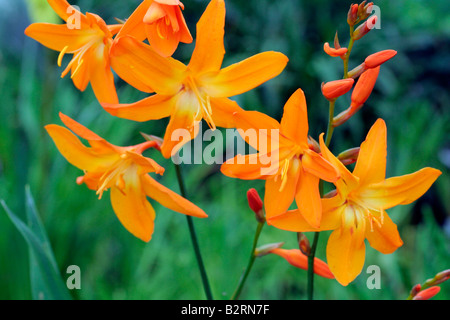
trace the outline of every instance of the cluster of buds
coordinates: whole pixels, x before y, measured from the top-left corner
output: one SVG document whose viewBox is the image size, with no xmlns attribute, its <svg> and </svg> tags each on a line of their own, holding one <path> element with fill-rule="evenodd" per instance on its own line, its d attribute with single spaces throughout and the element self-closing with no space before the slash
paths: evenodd
<svg viewBox="0 0 450 320">
<path fill-rule="evenodd" d="M 392 58 L 398 53 L 394 50 L 383 50 L 370 55 L 360 64 L 348 72 L 349 58 L 354 41 L 359 40 L 373 28 L 378 19 L 376 15 L 370 16 L 373 8 L 373 2 L 367 3 L 364 1 L 360 4 L 352 4 L 348 13 L 347 21 L 350 26 L 350 43 L 348 48 L 341 47 L 337 32 L 334 39 L 334 48 L 330 47 L 328 42 L 324 44 L 324 51 L 329 55 L 333 57 L 339 57 L 344 60 L 345 72 L 343 79 L 322 83 L 322 93 L 327 100 L 333 102 L 338 98 L 349 92 L 353 87 L 350 106 L 345 110 L 333 118 L 332 127 L 340 126 L 353 116 L 364 104 L 371 94 L 377 80 L 381 65 Z M 355 29 L 355 25 L 361 22 L 364 22 Z"/>
<path fill-rule="evenodd" d="M 437 274 L 433 278 L 426 280 L 424 284 L 416 284 L 411 290 L 409 296 L 406 300 L 428 300 L 430 299 L 439 293 L 441 288 L 436 286 L 446 281 L 450 278 L 450 268 Z"/>
</svg>

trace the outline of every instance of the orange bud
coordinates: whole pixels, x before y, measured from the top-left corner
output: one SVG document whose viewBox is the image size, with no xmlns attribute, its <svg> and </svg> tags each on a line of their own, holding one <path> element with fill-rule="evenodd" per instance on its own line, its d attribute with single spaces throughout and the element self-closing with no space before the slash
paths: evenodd
<svg viewBox="0 0 450 320">
<path fill-rule="evenodd" d="M 353 40 L 355 41 L 360 39 L 370 31 L 375 24 L 378 18 L 376 15 L 374 15 L 371 17 L 357 28 L 354 32 L 353 35 Z"/>
<path fill-rule="evenodd" d="M 354 82 L 354 78 L 348 78 L 346 79 L 342 79 L 328 82 L 322 85 L 322 93 L 328 101 L 329 100 L 333 100 L 343 95 L 349 91 L 353 86 Z"/>
<path fill-rule="evenodd" d="M 347 52 L 347 48 L 338 48 L 340 49 L 331 48 L 328 42 L 327 41 L 324 45 L 324 49 L 325 53 L 326 53 L 331 56 L 334 57 L 342 56 L 346 54 Z"/>
<path fill-rule="evenodd" d="M 310 149 L 317 153 L 320 153 L 320 146 L 318 142 L 313 138 L 310 136 L 308 136 L 308 145 L 309 149 Z"/>
<path fill-rule="evenodd" d="M 348 12 L 347 21 L 350 26 L 353 26 L 356 22 L 358 18 L 358 8 L 359 8 L 358 4 L 352 4 Z"/>
<path fill-rule="evenodd" d="M 257 221 L 261 223 L 265 222 L 265 220 L 263 210 L 263 203 L 256 189 L 252 188 L 247 191 L 247 197 L 249 206 L 255 214 L 256 216 Z"/>
<path fill-rule="evenodd" d="M 433 297 L 440 292 L 440 287 L 436 286 L 434 286 L 427 289 L 423 290 L 416 294 L 413 298 L 413 300 L 427 300 Z"/>
<path fill-rule="evenodd" d="M 298 249 L 292 249 L 288 250 L 279 248 L 271 250 L 271 253 L 278 255 L 282 257 L 287 260 L 287 262 L 293 266 L 304 270 L 308 270 L 308 257 L 304 254 Z M 314 258 L 314 273 L 320 276 L 331 279 L 335 278 L 331 272 L 327 264 L 323 261 L 317 258 Z"/>
<path fill-rule="evenodd" d="M 398 51 L 392 50 L 384 50 L 379 52 L 378 52 L 368 56 L 365 60 L 365 66 L 368 68 L 374 68 L 379 66 L 396 55 Z"/>
<path fill-rule="evenodd" d="M 363 105 L 369 97 L 373 89 L 377 79 L 380 70 L 380 66 L 372 69 L 366 70 L 360 77 L 352 93 L 351 102 L 350 107 L 333 118 L 333 128 L 341 125 L 345 122 L 359 110 Z"/>
<path fill-rule="evenodd" d="M 144 138 L 145 140 L 150 141 L 154 141 L 156 145 L 155 147 L 157 150 L 161 150 L 161 146 L 163 143 L 163 138 L 153 135 L 151 135 L 141 132 L 141 134 Z"/>
</svg>

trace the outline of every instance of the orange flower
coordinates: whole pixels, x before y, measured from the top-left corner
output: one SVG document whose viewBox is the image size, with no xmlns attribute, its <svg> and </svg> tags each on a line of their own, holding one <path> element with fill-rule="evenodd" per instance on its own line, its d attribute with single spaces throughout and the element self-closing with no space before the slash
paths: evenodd
<svg viewBox="0 0 450 320">
<path fill-rule="evenodd" d="M 284 114 L 280 123 L 266 115 L 255 111 L 243 111 L 236 114 L 235 123 L 241 134 L 253 148 L 260 150 L 259 154 L 252 154 L 244 156 L 239 155 L 226 161 L 221 168 L 222 173 L 228 176 L 243 179 L 266 179 L 264 204 L 266 209 L 266 219 L 270 219 L 284 213 L 288 210 L 294 199 L 300 211 L 306 220 L 318 228 L 320 224 L 322 209 L 318 187 L 320 179 L 332 182 L 337 180 L 339 175 L 334 166 L 320 155 L 311 149 L 308 143 L 308 127 L 306 101 L 302 90 L 298 89 L 289 99 L 284 107 Z M 259 140 L 264 139 L 268 141 L 273 140 L 271 131 L 275 130 L 278 135 L 279 145 L 274 144 L 263 150 L 241 131 L 256 130 Z M 263 174 L 263 169 L 269 166 L 262 161 L 254 161 L 269 158 L 277 154 L 278 163 L 272 164 L 273 169 L 268 169 L 268 174 Z"/>
<path fill-rule="evenodd" d="M 169 117 L 170 121 L 166 130 L 162 151 L 163 156 L 167 158 L 176 153 L 181 146 L 178 140 L 171 136 L 176 129 L 186 129 L 192 140 L 197 135 L 200 121 L 204 118 L 211 128 L 233 126 L 233 113 L 242 109 L 236 103 L 227 98 L 250 90 L 281 73 L 288 61 L 287 57 L 278 52 L 267 52 L 256 55 L 243 61 L 221 69 L 222 61 L 225 53 L 223 41 L 225 17 L 225 4 L 223 0 L 212 0 L 197 25 L 197 36 L 195 48 L 188 66 L 172 58 L 163 58 L 147 45 L 127 36 L 120 37 L 111 49 L 112 63 L 115 71 L 126 81 L 140 90 L 147 92 L 156 92 L 156 94 L 135 103 L 114 105 L 103 104 L 106 110 L 116 116 L 137 121 L 145 121 Z"/>
<path fill-rule="evenodd" d="M 101 102 L 118 103 L 118 100 L 114 83 L 114 78 L 110 67 L 109 54 L 109 50 L 112 43 L 112 37 L 121 27 L 117 25 L 112 25 L 108 26 L 99 16 L 88 12 L 84 15 L 73 7 L 65 0 L 47 0 L 54 10 L 67 24 L 58 25 L 46 23 L 35 23 L 31 25 L 25 30 L 25 34 L 49 48 L 60 52 L 58 59 L 58 66 L 61 66 L 62 60 L 66 53 L 73 54 L 73 58 L 61 75 L 62 78 L 71 70 L 71 78 L 74 84 L 80 91 L 84 91 L 90 82 L 97 99 Z"/>
<path fill-rule="evenodd" d="M 84 176 L 78 178 L 77 183 L 85 183 L 90 189 L 96 190 L 100 199 L 106 189 L 111 189 L 111 200 L 112 206 L 118 218 L 125 228 L 135 236 L 146 242 L 150 240 L 153 232 L 154 226 L 155 211 L 148 201 L 147 196 L 157 201 L 167 208 L 184 214 L 202 218 L 208 217 L 202 210 L 190 202 L 157 182 L 148 173 L 162 174 L 165 170 L 153 160 L 141 155 L 143 151 L 151 147 L 157 147 L 156 141 L 148 141 L 138 145 L 127 147 L 120 147 L 111 144 L 72 119 L 60 113 L 60 117 L 64 124 L 76 134 L 89 142 L 90 148 L 83 145 L 77 137 L 66 128 L 56 125 L 49 125 L 45 127 L 61 154 L 72 164 L 85 172 Z"/>
<path fill-rule="evenodd" d="M 280 256 L 287 260 L 287 262 L 293 266 L 304 270 L 308 270 L 308 257 L 304 254 L 298 249 L 291 249 L 289 250 L 278 248 L 272 250 L 269 252 Z M 323 261 L 317 258 L 314 258 L 314 273 L 320 276 L 330 279 L 334 279 L 335 277 L 331 272 L 327 264 Z"/>
<path fill-rule="evenodd" d="M 292 210 L 283 215 L 270 219 L 267 223 L 281 229 L 298 232 L 332 230 L 327 246 L 327 259 L 330 269 L 341 284 L 346 285 L 355 279 L 362 270 L 365 258 L 365 241 L 366 237 L 372 247 L 385 254 L 392 253 L 403 244 L 396 226 L 386 213 L 385 210 L 398 205 L 405 205 L 414 201 L 425 193 L 442 172 L 432 168 L 425 168 L 409 175 L 385 179 L 386 163 L 386 126 L 383 120 L 379 119 L 373 126 L 361 146 L 359 155 L 353 173 L 349 172 L 347 168 L 328 150 L 321 134 L 320 143 L 323 156 L 339 170 L 341 177 L 336 183 L 337 193 L 334 197 L 322 199 L 323 212 L 322 221 L 320 228 L 314 228 L 298 210 Z"/>
<path fill-rule="evenodd" d="M 141 41 L 147 38 L 153 49 L 161 55 L 166 56 L 171 56 L 175 51 L 178 46 L 179 42 L 187 43 L 191 43 L 193 40 L 181 11 L 185 6 L 178 0 L 144 0 L 138 8 L 134 12 L 126 22 L 117 36 L 118 38 L 125 35 L 130 35 Z"/>
</svg>

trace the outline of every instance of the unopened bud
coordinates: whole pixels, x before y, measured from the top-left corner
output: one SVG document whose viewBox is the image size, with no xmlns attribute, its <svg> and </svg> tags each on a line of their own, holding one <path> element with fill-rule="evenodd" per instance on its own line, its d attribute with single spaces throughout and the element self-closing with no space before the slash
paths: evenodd
<svg viewBox="0 0 450 320">
<path fill-rule="evenodd" d="M 144 138 L 144 139 L 148 141 L 152 141 L 156 142 L 156 147 L 159 151 L 163 142 L 163 138 L 157 136 L 151 135 L 142 132 L 140 133 Z"/>
<path fill-rule="evenodd" d="M 348 12 L 347 21 L 350 26 L 354 26 L 356 22 L 358 19 L 358 8 L 359 8 L 358 4 L 352 4 Z"/>
<path fill-rule="evenodd" d="M 371 17 L 362 24 L 357 28 L 356 29 L 353 34 L 353 40 L 355 41 L 360 39 L 364 36 L 374 27 L 376 22 L 378 18 L 376 15 L 374 15 Z"/>
<path fill-rule="evenodd" d="M 359 155 L 360 149 L 360 147 L 355 147 L 357 148 L 352 148 L 345 151 L 339 154 L 337 158 L 345 165 L 348 165 L 353 163 L 357 161 Z"/>
<path fill-rule="evenodd" d="M 450 269 L 448 269 L 438 273 L 434 278 L 434 283 L 435 285 L 440 284 L 450 279 Z"/>
<path fill-rule="evenodd" d="M 430 299 L 440 292 L 440 287 L 436 286 L 434 286 L 427 289 L 421 291 L 416 294 L 412 299 L 413 300 L 428 300 Z"/>
<path fill-rule="evenodd" d="M 352 78 L 346 78 L 348 79 L 343 79 L 331 81 L 326 83 L 322 85 L 322 93 L 328 101 L 329 100 L 333 100 L 345 94 L 352 88 L 354 83 L 354 79 Z"/>
<path fill-rule="evenodd" d="M 328 42 L 324 43 L 324 52 L 333 57 L 335 57 L 342 56 L 346 54 L 348 50 L 346 49 L 348 48 L 338 48 L 340 49 L 335 48 L 331 48 Z"/>
<path fill-rule="evenodd" d="M 378 67 L 366 70 L 360 77 L 352 93 L 351 101 L 353 106 L 354 103 L 355 105 L 360 104 L 364 104 L 369 97 L 373 89 L 378 77 L 380 67 Z"/>
<path fill-rule="evenodd" d="M 385 50 L 378 52 L 368 56 L 365 60 L 364 62 L 366 67 L 369 68 L 375 68 L 392 58 L 397 54 L 397 51 L 393 50 Z"/>
<path fill-rule="evenodd" d="M 318 142 L 313 138 L 310 136 L 308 136 L 308 145 L 309 149 L 310 149 L 317 153 L 320 153 L 320 146 Z"/>
<path fill-rule="evenodd" d="M 421 290 L 421 284 L 417 284 L 411 289 L 410 293 L 410 297 L 415 297 Z"/>
<path fill-rule="evenodd" d="M 278 243 L 273 243 L 264 245 L 257 248 L 256 248 L 254 253 L 255 257 L 259 257 L 272 253 L 273 250 L 281 248 L 284 244 L 284 242 L 280 242 Z"/>
<path fill-rule="evenodd" d="M 311 250 L 310 243 L 308 239 L 305 235 L 304 233 L 300 232 L 298 233 L 297 234 L 297 238 L 299 246 L 300 251 L 305 255 L 307 256 L 309 255 Z"/>
<path fill-rule="evenodd" d="M 363 6 L 361 6 L 361 11 L 360 13 L 358 9 L 359 17 L 360 21 L 362 21 L 368 18 L 371 14 L 373 10 L 373 2 L 371 2 Z"/>
<path fill-rule="evenodd" d="M 265 222 L 265 219 L 263 209 L 263 203 L 256 189 L 252 188 L 247 191 L 247 197 L 249 206 L 254 213 L 255 213 L 257 221 L 261 223 Z"/>
</svg>

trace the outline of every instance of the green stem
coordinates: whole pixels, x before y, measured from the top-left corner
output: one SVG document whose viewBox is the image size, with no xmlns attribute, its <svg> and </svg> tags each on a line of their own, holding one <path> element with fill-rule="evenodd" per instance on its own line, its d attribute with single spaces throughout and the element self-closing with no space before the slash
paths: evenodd
<svg viewBox="0 0 450 320">
<path fill-rule="evenodd" d="M 308 300 L 313 300 L 314 282 L 314 265 L 315 255 L 319 238 L 320 233 L 319 232 L 315 232 L 313 241 L 310 252 L 308 255 L 308 271 L 307 294 Z"/>
<path fill-rule="evenodd" d="M 191 240 L 194 250 L 199 269 L 203 285 L 207 300 L 213 300 L 213 298 L 205 267 L 203 261 L 195 229 L 194 224 L 192 217 L 187 215 L 186 215 L 190 236 Z M 181 195 L 185 198 L 187 198 L 186 191 L 182 174 L 180 165 L 175 165 L 177 178 L 180 190 Z"/>
<path fill-rule="evenodd" d="M 332 136 L 334 131 L 334 127 L 332 124 L 334 116 L 335 104 L 335 100 L 331 100 L 333 101 L 329 101 L 329 116 L 326 134 L 325 141 L 326 146 L 328 147 L 331 141 Z"/>
<path fill-rule="evenodd" d="M 256 257 L 255 255 L 255 251 L 260 234 L 265 223 L 266 222 L 259 222 L 256 230 L 251 253 L 248 264 L 245 271 L 241 278 L 237 288 L 233 294 L 231 298 L 231 300 L 235 300 L 239 299 L 239 297 L 252 267 Z"/>
<path fill-rule="evenodd" d="M 350 39 L 349 44 L 347 49 L 347 53 L 345 54 L 344 61 L 344 79 L 348 78 L 348 71 L 349 59 L 351 51 L 353 47 L 354 42 L 353 37 L 354 30 L 354 26 L 350 26 Z"/>
</svg>

